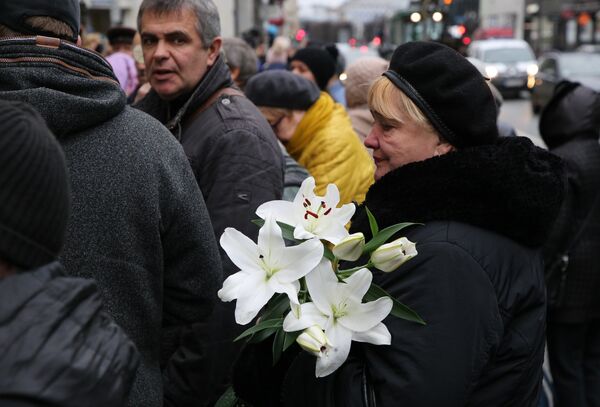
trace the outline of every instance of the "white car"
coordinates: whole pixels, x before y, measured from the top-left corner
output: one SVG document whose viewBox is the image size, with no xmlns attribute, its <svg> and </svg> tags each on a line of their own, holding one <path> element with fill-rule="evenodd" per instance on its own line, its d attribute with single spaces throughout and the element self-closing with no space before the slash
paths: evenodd
<svg viewBox="0 0 600 407">
<path fill-rule="evenodd" d="M 483 75 L 490 79 L 495 86 L 505 95 L 512 95 L 517 96 L 521 90 L 529 90 L 535 85 L 535 76 L 538 71 L 538 66 L 533 52 L 528 43 L 522 40 L 514 39 L 490 39 L 484 40 L 473 41 L 467 49 L 467 55 L 474 65 L 478 67 Z"/>
</svg>

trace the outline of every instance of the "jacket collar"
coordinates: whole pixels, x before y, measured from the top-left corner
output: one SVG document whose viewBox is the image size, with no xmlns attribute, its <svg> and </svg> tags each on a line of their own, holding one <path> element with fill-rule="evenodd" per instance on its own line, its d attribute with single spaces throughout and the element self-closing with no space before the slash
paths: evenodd
<svg viewBox="0 0 600 407">
<path fill-rule="evenodd" d="M 322 91 L 320 96 L 308 110 L 298 125 L 290 141 L 287 143 L 286 148 L 292 156 L 298 155 L 311 141 L 314 134 L 318 132 L 327 125 L 329 118 L 334 110 L 335 106 L 334 100 L 326 93 Z"/>
<path fill-rule="evenodd" d="M 365 206 L 372 211 L 381 227 L 403 222 L 456 221 L 466 223 L 499 233 L 530 247 L 537 247 L 543 244 L 552 226 L 561 204 L 564 191 L 563 165 L 559 158 L 533 145 L 530 140 L 520 137 L 500 138 L 496 144 L 467 148 L 419 162 L 409 164 L 391 171 L 374 184 L 368 192 L 364 203 L 359 207 L 353 220 L 352 229 L 370 235 Z"/>
<path fill-rule="evenodd" d="M 161 99 L 155 91 L 151 90 L 147 96 L 134 107 L 136 107 L 148 113 L 163 123 L 171 132 L 180 127 L 185 118 L 192 114 L 219 89 L 232 86 L 233 84 L 229 70 L 222 57 L 218 57 L 213 66 L 209 69 L 193 91 L 188 95 L 184 97 L 185 101 L 181 107 L 174 112 L 171 111 L 170 103 Z"/>
</svg>

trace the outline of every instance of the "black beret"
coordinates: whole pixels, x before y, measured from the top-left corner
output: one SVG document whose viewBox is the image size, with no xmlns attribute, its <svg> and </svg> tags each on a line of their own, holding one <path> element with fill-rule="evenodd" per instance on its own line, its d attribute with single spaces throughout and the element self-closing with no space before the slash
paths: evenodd
<svg viewBox="0 0 600 407">
<path fill-rule="evenodd" d="M 106 34 L 110 44 L 132 44 L 134 37 L 136 33 L 136 30 L 128 27 L 119 26 L 117 27 L 113 27 L 108 30 Z"/>
<path fill-rule="evenodd" d="M 497 108 L 492 94 L 483 76 L 467 59 L 449 47 L 438 43 L 417 41 L 404 44 L 398 47 L 394 52 L 390 62 L 389 70 L 383 74 L 388 79 L 414 102 L 444 139 L 457 148 L 493 143 L 498 136 L 497 123 Z"/>
<path fill-rule="evenodd" d="M 330 53 L 324 49 L 311 47 L 298 50 L 291 59 L 291 61 L 296 60 L 305 63 L 312 73 L 318 85 L 321 90 L 326 90 L 329 81 L 335 73 L 336 69 L 336 62 Z"/>
<path fill-rule="evenodd" d="M 2 0 L 0 3 L 0 23 L 20 33 L 35 35 L 46 35 L 53 36 L 53 34 L 36 29 L 34 29 L 25 23 L 25 19 L 29 17 L 38 17 L 42 16 L 54 18 L 63 22 L 70 26 L 73 31 L 74 36 L 70 38 L 73 42 L 77 41 L 80 25 L 80 7 L 79 0 Z"/>
<path fill-rule="evenodd" d="M 246 96 L 257 106 L 281 108 L 296 110 L 308 110 L 320 96 L 320 91 L 316 84 L 301 76 L 285 70 L 270 70 L 254 75 L 247 83 L 245 89 Z"/>
</svg>

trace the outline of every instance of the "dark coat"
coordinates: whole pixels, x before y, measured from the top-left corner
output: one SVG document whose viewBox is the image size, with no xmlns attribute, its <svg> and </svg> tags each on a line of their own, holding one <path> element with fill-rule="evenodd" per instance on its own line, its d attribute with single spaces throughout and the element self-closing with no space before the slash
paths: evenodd
<svg viewBox="0 0 600 407">
<path fill-rule="evenodd" d="M 233 227 L 256 241 L 259 228 L 250 221 L 257 218 L 255 211 L 258 206 L 267 201 L 281 199 L 283 191 L 283 157 L 275 135 L 266 120 L 255 106 L 246 97 L 222 95 L 200 114 L 195 114 L 219 89 L 234 86 L 227 67 L 220 57 L 199 83 L 193 93 L 171 103 L 161 100 L 156 92 L 151 91 L 136 107 L 149 113 L 165 124 L 182 144 L 205 199 L 215 235 L 218 240 L 226 227 Z M 214 398 L 226 388 L 218 383 L 225 381 L 240 344 L 232 341 L 244 328 L 236 324 L 234 318 L 235 303 L 218 303 L 211 321 L 204 329 L 195 331 L 197 338 L 213 334 L 214 348 L 208 352 L 214 359 L 210 374 L 199 366 L 194 386 L 201 386 L 216 391 Z M 224 278 L 238 271 L 221 248 Z M 195 356 L 189 355 L 181 362 L 191 366 L 193 358 L 201 356 L 200 350 Z M 190 400 L 190 405 L 197 405 L 198 401 Z"/>
<path fill-rule="evenodd" d="M 163 388 L 172 393 L 173 379 L 161 367 L 173 365 L 175 356 L 185 353 L 182 333 L 192 325 L 207 320 L 216 300 L 216 292 L 222 277 L 218 251 L 205 205 L 181 146 L 160 123 L 148 115 L 129 107 L 109 64 L 97 54 L 64 42 L 57 48 L 37 46 L 34 38 L 0 40 L 0 98 L 28 102 L 40 112 L 64 149 L 71 183 L 71 212 L 62 259 L 68 275 L 96 279 L 107 310 L 136 345 L 142 357 L 130 397 L 130 406 L 163 406 Z M 188 373 L 181 367 L 176 382 Z M 10 62 L 14 57 L 29 57 Z"/>
<path fill-rule="evenodd" d="M 389 315 L 384 321 L 392 335 L 392 346 L 378 346 L 353 342 L 349 358 L 340 369 L 323 379 L 314 379 L 315 358 L 305 352 L 293 360 L 283 381 L 281 396 L 286 406 L 386 406 L 404 405 L 413 407 L 460 406 L 536 406 L 541 382 L 544 350 L 545 296 L 542 258 L 539 249 L 549 231 L 562 199 L 562 165 L 558 159 L 522 137 L 501 138 L 496 145 L 462 149 L 442 156 L 403 166 L 384 176 L 369 189 L 364 205 L 356 212 L 351 229 L 370 235 L 364 207 L 368 207 L 374 214 L 381 228 L 407 221 L 424 223 L 401 232 L 417 244 L 418 255 L 395 271 L 387 274 L 373 269 L 374 282 L 421 315 L 428 325 L 422 326 Z"/>
<path fill-rule="evenodd" d="M 103 309 L 101 300 L 94 281 L 65 277 L 62 267 L 56 262 L 36 270 L 20 273 L 0 280 L 0 404 L 4 407 L 21 406 L 101 407 L 110 406 L 119 407 L 125 405 L 140 359 L 134 345 Z"/>
<path fill-rule="evenodd" d="M 567 249 L 591 211 L 596 206 L 581 236 L 569 254 L 566 285 L 562 305 L 549 311 L 549 317 L 552 321 L 568 323 L 581 323 L 600 318 L 600 297 L 598 293 L 600 286 L 600 199 L 595 201 L 600 189 L 600 147 L 598 140 L 600 133 L 600 94 L 580 86 L 566 85 L 560 88 L 558 97 L 553 98 L 540 117 L 540 134 L 552 152 L 562 158 L 566 164 L 568 182 L 567 194 L 553 230 L 544 250 L 547 263 L 552 262 L 556 254 Z"/>
</svg>

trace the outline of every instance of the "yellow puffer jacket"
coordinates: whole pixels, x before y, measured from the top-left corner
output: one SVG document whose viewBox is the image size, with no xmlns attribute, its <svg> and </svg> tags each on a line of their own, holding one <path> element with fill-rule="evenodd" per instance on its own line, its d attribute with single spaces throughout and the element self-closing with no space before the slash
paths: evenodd
<svg viewBox="0 0 600 407">
<path fill-rule="evenodd" d="M 374 180 L 374 162 L 354 131 L 349 118 L 343 107 L 335 102 L 327 93 L 321 92 L 321 96 L 310 108 L 300 122 L 293 136 L 286 146 L 289 153 L 296 161 L 307 169 L 311 176 L 315 178 L 317 195 L 324 195 L 328 184 L 335 183 L 340 191 L 340 204 L 356 201 L 360 203 L 364 200 L 367 191 Z"/>
</svg>

